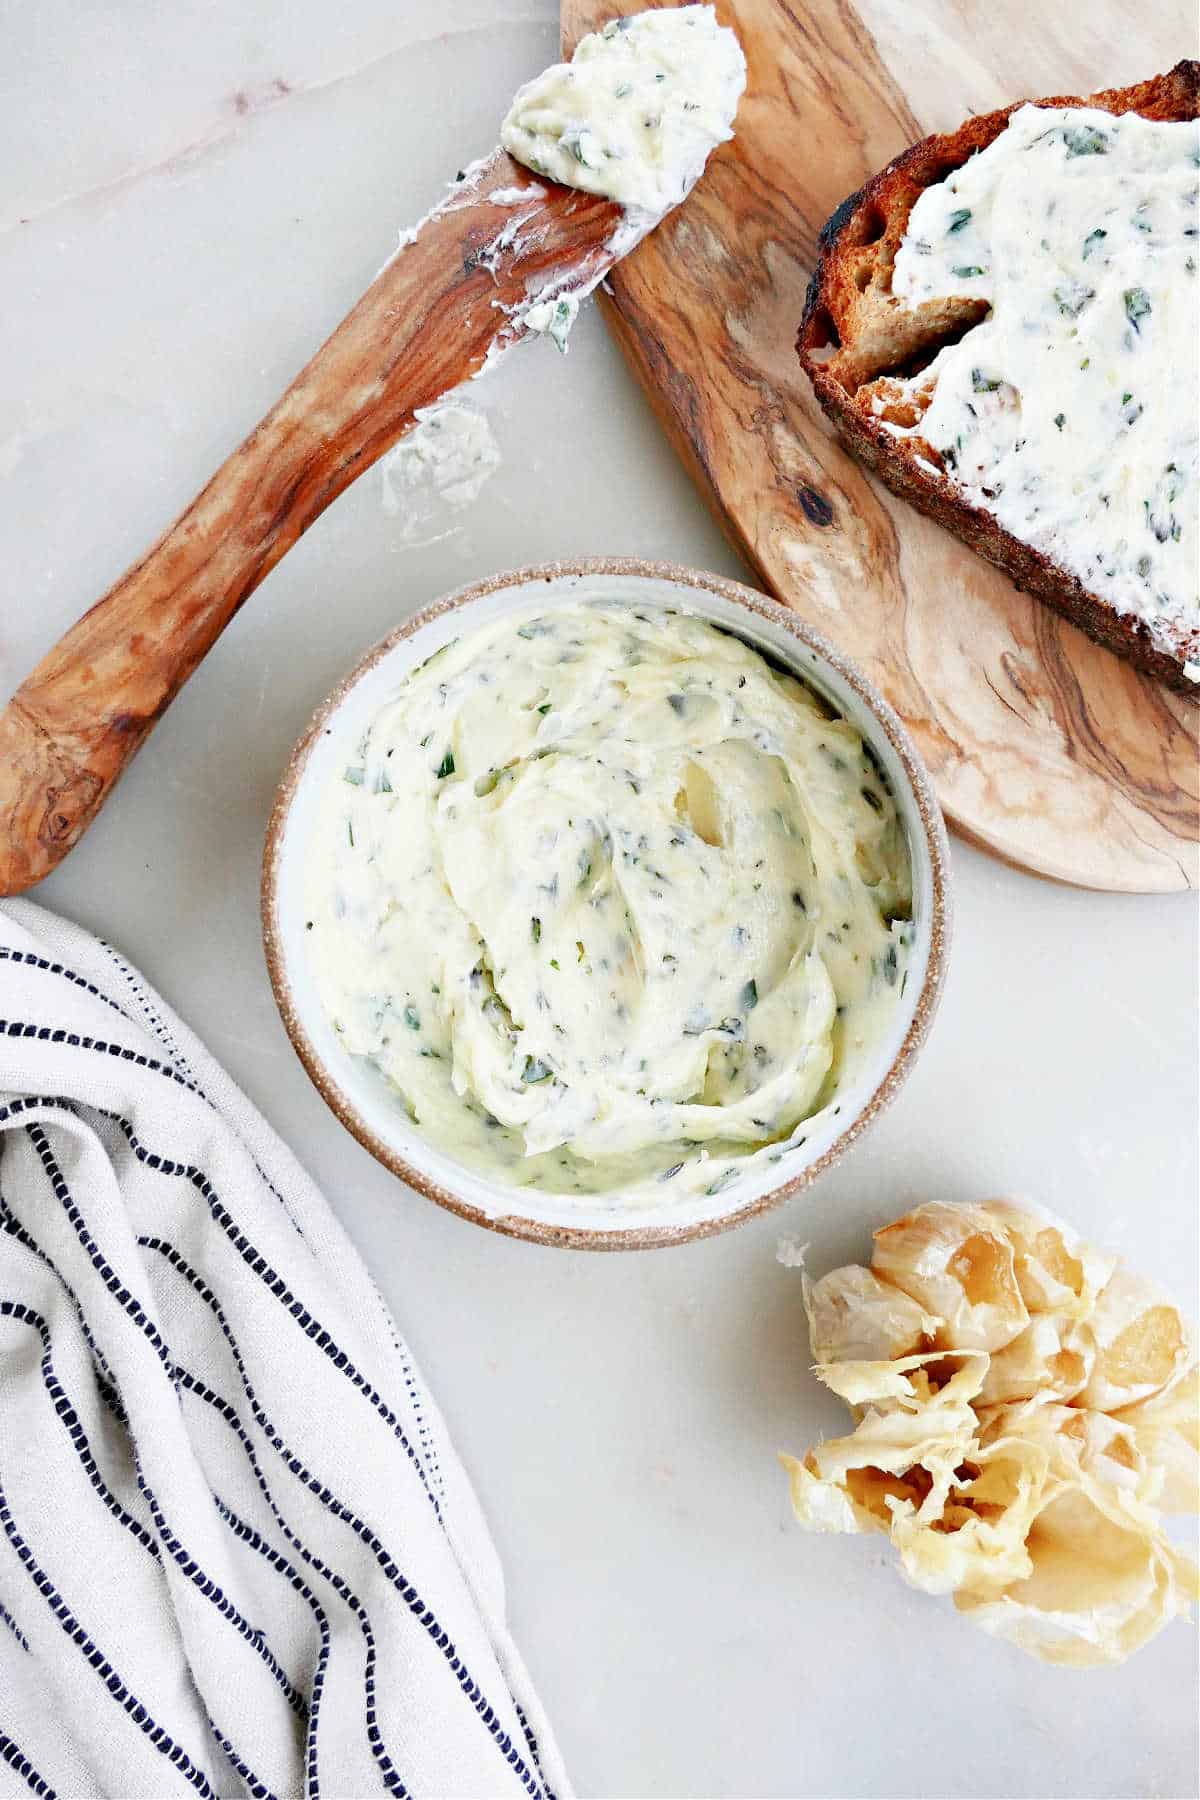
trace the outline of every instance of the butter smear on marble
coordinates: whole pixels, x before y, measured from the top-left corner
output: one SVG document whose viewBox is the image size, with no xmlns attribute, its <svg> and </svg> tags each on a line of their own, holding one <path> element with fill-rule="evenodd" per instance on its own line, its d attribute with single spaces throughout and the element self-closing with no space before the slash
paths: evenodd
<svg viewBox="0 0 1200 1800">
<path fill-rule="evenodd" d="M 471 506 L 501 463 L 501 454 L 486 413 L 453 395 L 416 412 L 414 425 L 380 463 L 384 513 L 399 519 L 402 538 L 409 543 L 431 542 L 455 527 L 445 523 L 447 515 Z"/>
</svg>

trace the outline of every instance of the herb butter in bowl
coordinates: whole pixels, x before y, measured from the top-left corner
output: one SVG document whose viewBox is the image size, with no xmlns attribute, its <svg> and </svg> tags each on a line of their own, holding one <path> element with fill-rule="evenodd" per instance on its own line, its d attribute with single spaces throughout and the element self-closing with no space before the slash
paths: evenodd
<svg viewBox="0 0 1200 1800">
<path fill-rule="evenodd" d="M 263 918 L 272 983 L 294 1046 L 322 1094 L 360 1142 L 410 1185 L 476 1221 L 543 1241 L 604 1248 L 660 1244 L 721 1229 L 796 1191 L 840 1153 L 899 1085 L 925 1032 L 942 982 L 948 930 L 943 826 L 915 753 L 887 704 L 797 617 L 733 582 L 665 566 L 604 559 L 498 576 L 437 603 L 378 645 L 320 709 L 288 767 L 267 838 Z"/>
</svg>

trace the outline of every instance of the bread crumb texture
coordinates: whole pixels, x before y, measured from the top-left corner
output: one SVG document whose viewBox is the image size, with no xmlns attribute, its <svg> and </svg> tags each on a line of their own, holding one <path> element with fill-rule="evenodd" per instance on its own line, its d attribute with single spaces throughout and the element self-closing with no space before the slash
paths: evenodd
<svg viewBox="0 0 1200 1800">
<path fill-rule="evenodd" d="M 1081 1241 L 1065 1223 L 1028 1203 L 997 1200 L 978 1205 L 924 1204 L 876 1234 L 871 1266 L 839 1268 L 815 1283 L 802 1279 L 817 1375 L 853 1410 L 855 1429 L 796 1458 L 784 1455 L 796 1516 L 807 1530 L 831 1532 L 888 1532 L 907 1580 L 927 1593 L 953 1593 L 956 1607 L 984 1629 L 1051 1663 L 1080 1668 L 1120 1663 L 1200 1595 L 1197 1565 L 1167 1537 L 1163 1516 L 1200 1511 L 1200 1388 L 1193 1335 L 1172 1300 L 1113 1257 Z"/>
</svg>

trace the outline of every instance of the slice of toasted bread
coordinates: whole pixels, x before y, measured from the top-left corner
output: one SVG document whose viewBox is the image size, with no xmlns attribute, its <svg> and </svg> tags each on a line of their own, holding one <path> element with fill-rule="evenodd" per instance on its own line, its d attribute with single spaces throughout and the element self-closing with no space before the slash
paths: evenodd
<svg viewBox="0 0 1200 1800">
<path fill-rule="evenodd" d="M 895 491 L 1008 573 L 1019 588 L 1038 596 L 1112 650 L 1181 691 L 1197 692 L 1184 667 L 1200 665 L 1200 628 L 1180 628 L 1166 648 L 1152 640 L 1142 620 L 1118 610 L 1041 552 L 1012 535 L 991 512 L 973 504 L 920 438 L 895 436 L 887 423 L 912 427 L 920 417 L 921 398 L 903 381 L 987 315 L 988 302 L 963 296 L 909 310 L 891 291 L 892 268 L 914 204 L 923 190 L 940 182 L 998 137 L 1020 102 L 968 121 L 952 134 L 931 136 L 910 147 L 838 208 L 820 232 L 818 263 L 810 283 L 796 348 L 821 404 L 851 448 Z M 1168 73 L 1133 86 L 1086 96 L 1057 96 L 1032 102 L 1043 107 L 1088 106 L 1118 115 L 1132 111 L 1156 121 L 1184 121 L 1200 115 L 1200 61 L 1182 61 Z M 1194 396 L 1180 395 L 1180 405 L 1194 405 Z"/>
</svg>

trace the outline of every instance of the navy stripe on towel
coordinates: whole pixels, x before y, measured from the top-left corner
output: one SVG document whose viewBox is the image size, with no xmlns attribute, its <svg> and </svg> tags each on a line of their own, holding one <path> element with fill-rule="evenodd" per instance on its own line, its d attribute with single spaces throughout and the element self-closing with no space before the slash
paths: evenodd
<svg viewBox="0 0 1200 1800">
<path fill-rule="evenodd" d="M 0 1757 L 25 1781 L 31 1792 L 42 1800 L 58 1800 L 55 1791 L 38 1773 L 31 1762 L 10 1737 L 0 1730 Z"/>
<path fill-rule="evenodd" d="M 147 1737 L 157 1751 L 167 1759 L 205 1800 L 218 1800 L 203 1772 L 155 1720 L 131 1692 L 103 1653 L 74 1615 L 32 1553 L 13 1520 L 4 1488 L 0 1483 L 0 1526 L 37 1590 L 66 1634 L 76 1646 L 121 1708 Z"/>
</svg>

